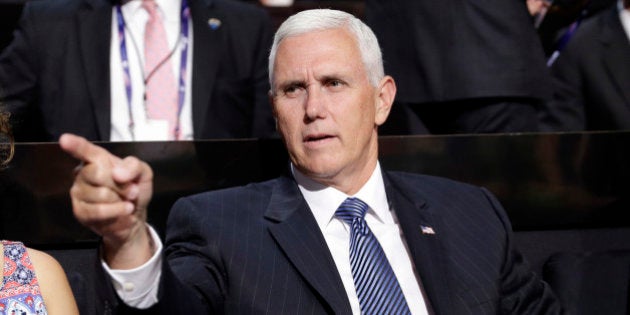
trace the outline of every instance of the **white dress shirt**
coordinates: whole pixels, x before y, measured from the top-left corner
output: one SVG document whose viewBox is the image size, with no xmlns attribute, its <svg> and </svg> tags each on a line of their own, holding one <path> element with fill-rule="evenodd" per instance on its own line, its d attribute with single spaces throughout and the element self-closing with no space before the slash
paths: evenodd
<svg viewBox="0 0 630 315">
<path fill-rule="evenodd" d="M 144 31 L 149 15 L 141 6 L 141 0 L 125 1 L 121 9 L 126 24 L 125 33 L 126 48 L 131 77 L 132 95 L 131 109 L 135 126 L 133 136 L 129 128 L 129 105 L 124 82 L 116 8 L 112 12 L 112 26 L 110 52 L 111 124 L 110 141 L 161 141 L 168 140 L 169 135 L 168 124 L 164 121 L 148 120 L 143 97 L 145 91 L 144 76 Z M 154 0 L 158 5 L 158 11 L 162 17 L 169 46 L 173 48 L 174 52 L 170 59 L 173 69 L 173 74 L 178 85 L 180 74 L 181 50 L 178 46 L 184 41 L 180 40 L 181 12 L 181 0 Z M 189 24 L 189 41 L 185 83 L 185 97 L 180 118 L 181 140 L 193 140 L 191 87 L 193 56 L 193 30 L 191 17 Z"/>
<path fill-rule="evenodd" d="M 359 302 L 354 284 L 349 257 L 350 229 L 346 222 L 334 216 L 336 211 L 346 198 L 351 197 L 359 198 L 369 206 L 365 219 L 370 229 L 379 242 L 395 274 L 412 314 L 427 314 L 427 308 L 419 285 L 420 280 L 416 273 L 395 214 L 390 210 L 385 191 L 380 164 L 377 164 L 373 174 L 363 187 L 352 197 L 334 188 L 325 186 L 314 181 L 293 168 L 293 173 L 299 187 L 317 222 L 323 234 L 339 272 L 354 314 L 361 315 Z"/>
<path fill-rule="evenodd" d="M 365 220 L 382 247 L 389 262 L 397 278 L 410 310 L 412 314 L 428 314 L 424 296 L 420 287 L 420 280 L 416 273 L 405 241 L 396 216 L 389 208 L 379 163 L 367 183 L 353 196 L 348 196 L 337 189 L 319 184 L 292 168 L 295 179 L 322 232 L 340 275 L 354 315 L 361 315 L 360 307 L 354 284 L 349 257 L 350 230 L 347 224 L 334 216 L 336 210 L 347 197 L 357 197 L 369 205 Z M 153 241 L 157 247 L 156 252 L 149 262 L 133 270 L 112 270 L 102 261 L 103 267 L 111 277 L 119 297 L 129 305 L 140 308 L 147 308 L 156 303 L 162 260 L 162 243 L 151 227 Z"/>
<path fill-rule="evenodd" d="M 619 14 L 623 29 L 624 29 L 625 33 L 627 35 L 629 42 L 630 40 L 630 8 L 628 9 L 624 8 L 623 0 L 619 0 L 618 3 Z"/>
<path fill-rule="evenodd" d="M 158 302 L 157 296 L 158 292 L 163 260 L 162 251 L 163 245 L 158 235 L 153 228 L 149 226 L 150 233 L 156 248 L 155 252 L 148 262 L 137 268 L 128 270 L 120 270 L 110 269 L 103 259 L 101 264 L 106 272 L 110 275 L 113 285 L 118 295 L 127 305 L 142 309 L 148 308 Z"/>
</svg>

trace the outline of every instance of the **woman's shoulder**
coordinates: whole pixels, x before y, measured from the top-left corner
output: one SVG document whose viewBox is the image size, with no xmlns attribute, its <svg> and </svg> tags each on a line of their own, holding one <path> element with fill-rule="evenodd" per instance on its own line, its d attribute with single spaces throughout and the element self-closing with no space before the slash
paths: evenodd
<svg viewBox="0 0 630 315">
<path fill-rule="evenodd" d="M 2 240 L 0 243 L 0 257 L 4 258 L 8 258 L 12 260 L 29 261 L 28 265 L 35 269 L 35 275 L 38 279 L 38 282 L 41 282 L 41 278 L 52 278 L 63 277 L 65 280 L 65 273 L 59 262 L 53 257 L 45 252 L 27 247 L 22 242 Z"/>
<path fill-rule="evenodd" d="M 77 306 L 63 268 L 59 262 L 49 254 L 42 251 L 27 247 L 20 242 L 2 241 L 0 244 L 0 254 L 5 255 L 16 256 L 9 258 L 13 259 L 19 257 L 20 260 L 24 261 L 24 254 L 27 255 L 34 270 L 34 276 L 36 277 L 40 292 L 49 314 L 78 314 Z M 10 251 L 4 250 L 10 245 Z"/>
<path fill-rule="evenodd" d="M 24 253 L 26 253 L 30 261 L 37 269 L 41 269 L 46 271 L 51 270 L 50 272 L 61 272 L 63 275 L 63 269 L 57 260 L 50 255 L 42 251 L 30 248 L 25 246 L 22 242 L 2 240 L 0 243 L 0 257 L 4 257 L 8 254 L 11 257 L 16 255 L 22 257 Z M 5 252 L 5 248 L 9 250 L 9 253 Z"/>
<path fill-rule="evenodd" d="M 79 314 L 74 297 L 64 270 L 59 262 L 49 254 L 39 250 L 27 248 L 32 263 L 35 269 L 35 272 L 39 282 L 40 290 L 46 304 L 49 314 Z"/>
<path fill-rule="evenodd" d="M 38 278 L 42 277 L 39 275 L 46 276 L 51 273 L 61 275 L 65 278 L 65 273 L 62 267 L 58 261 L 48 253 L 42 251 L 27 247 L 27 251 L 32 263 L 35 266 Z"/>
</svg>

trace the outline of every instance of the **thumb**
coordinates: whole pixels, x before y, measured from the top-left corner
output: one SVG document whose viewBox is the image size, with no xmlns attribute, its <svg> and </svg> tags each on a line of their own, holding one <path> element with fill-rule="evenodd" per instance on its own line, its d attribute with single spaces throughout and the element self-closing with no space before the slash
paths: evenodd
<svg viewBox="0 0 630 315">
<path fill-rule="evenodd" d="M 125 187 L 124 194 L 128 200 L 133 200 L 137 198 L 139 193 L 143 195 L 147 194 L 147 190 L 150 195 L 152 188 L 153 173 L 151 167 L 145 162 L 135 157 L 131 156 L 132 157 L 127 157 L 121 161 L 115 164 L 112 174 L 115 182 Z"/>
</svg>

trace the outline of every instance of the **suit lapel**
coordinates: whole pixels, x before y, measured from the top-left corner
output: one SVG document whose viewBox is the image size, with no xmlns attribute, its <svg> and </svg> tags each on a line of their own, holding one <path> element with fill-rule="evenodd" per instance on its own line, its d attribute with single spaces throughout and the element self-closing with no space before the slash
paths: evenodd
<svg viewBox="0 0 630 315">
<path fill-rule="evenodd" d="M 224 43 L 223 39 L 225 35 L 225 26 L 220 26 L 214 29 L 209 26 L 209 20 L 214 19 L 221 21 L 226 20 L 222 12 L 216 9 L 212 0 L 189 0 L 192 18 L 193 38 L 193 51 L 192 66 L 192 95 L 193 129 L 195 138 L 201 138 L 203 132 L 212 93 L 220 60 L 220 54 Z"/>
<path fill-rule="evenodd" d="M 630 44 L 619 19 L 617 10 L 615 8 L 602 25 L 602 35 L 600 39 L 603 46 L 604 56 L 604 61 L 606 68 L 613 78 L 616 87 L 625 100 L 626 104 L 630 104 L 630 75 Z"/>
<path fill-rule="evenodd" d="M 83 7 L 79 11 L 76 21 L 76 27 L 79 34 L 79 46 L 81 51 L 83 72 L 84 71 L 96 121 L 100 140 L 109 140 L 110 134 L 110 104 L 111 100 L 110 89 L 110 57 L 112 6 L 108 1 L 98 0 L 86 0 Z"/>
<path fill-rule="evenodd" d="M 387 196 L 391 207 L 396 214 L 412 257 L 417 273 L 421 280 L 422 287 L 428 300 L 428 307 L 433 310 L 435 314 L 450 314 L 450 295 L 451 291 L 448 286 L 445 256 L 440 237 L 440 220 L 431 213 L 430 205 L 426 201 L 414 196 L 403 187 L 398 186 L 385 172 L 384 178 Z M 425 227 L 425 233 L 421 230 Z M 430 228 L 434 233 L 432 235 Z"/>
<path fill-rule="evenodd" d="M 270 226 L 269 230 L 279 246 L 299 272 L 330 307 L 335 314 L 350 314 L 351 310 L 344 287 L 324 238 L 306 202 L 303 198 L 296 184 L 292 178 L 287 176 L 280 179 L 280 183 L 274 188 L 269 207 L 266 213 L 266 218 L 275 223 Z"/>
</svg>

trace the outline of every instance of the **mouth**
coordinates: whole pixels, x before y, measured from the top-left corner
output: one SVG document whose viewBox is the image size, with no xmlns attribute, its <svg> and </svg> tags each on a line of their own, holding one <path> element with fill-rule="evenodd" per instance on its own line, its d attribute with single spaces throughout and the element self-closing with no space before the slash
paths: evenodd
<svg viewBox="0 0 630 315">
<path fill-rule="evenodd" d="M 314 134 L 312 135 L 308 135 L 303 139 L 304 143 L 317 143 L 321 142 L 334 138 L 334 136 L 326 134 Z"/>
</svg>

